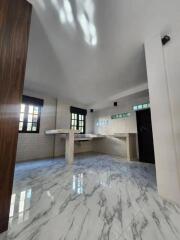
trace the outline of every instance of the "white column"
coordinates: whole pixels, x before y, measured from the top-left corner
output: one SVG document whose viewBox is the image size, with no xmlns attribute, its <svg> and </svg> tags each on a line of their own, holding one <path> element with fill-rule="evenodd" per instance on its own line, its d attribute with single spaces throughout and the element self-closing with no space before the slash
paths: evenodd
<svg viewBox="0 0 180 240">
<path fill-rule="evenodd" d="M 150 99 L 152 119 L 153 134 L 155 151 L 156 169 L 157 180 L 158 190 L 161 195 L 166 198 L 176 202 L 180 203 L 180 180 L 178 170 L 178 157 L 176 153 L 176 143 L 173 122 L 172 111 L 167 72 L 164 55 L 164 49 L 166 46 L 162 47 L 161 39 L 160 34 L 145 42 L 145 48 L 146 61 L 148 80 Z"/>
<path fill-rule="evenodd" d="M 74 132 L 72 131 L 70 131 L 68 135 L 67 133 L 66 139 L 65 150 L 65 155 L 66 161 L 69 163 L 67 164 L 72 164 L 74 161 Z"/>
<path fill-rule="evenodd" d="M 179 172 L 179 181 L 180 179 L 180 31 L 179 22 L 176 24 L 174 24 L 172 33 L 170 34 L 171 38 L 171 42 L 164 47 L 164 52 L 165 62 L 167 74 L 170 101 L 171 105 L 171 109 L 173 126 L 175 141 L 176 152 L 177 160 L 177 164 Z"/>
</svg>

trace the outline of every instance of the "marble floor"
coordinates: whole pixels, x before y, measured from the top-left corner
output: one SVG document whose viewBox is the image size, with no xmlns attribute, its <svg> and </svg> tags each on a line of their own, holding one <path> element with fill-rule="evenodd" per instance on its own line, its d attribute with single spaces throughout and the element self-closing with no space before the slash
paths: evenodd
<svg viewBox="0 0 180 240">
<path fill-rule="evenodd" d="M 155 169 L 153 165 L 147 164 L 127 162 L 108 155 L 101 155 L 92 154 L 88 155 L 78 155 L 73 166 L 67 166 L 63 159 L 49 160 L 16 164 L 15 178 L 11 204 L 9 227 L 9 231 L 5 234 L 0 236 L 0 240 L 107 240 L 175 240 L 180 239 L 180 207 L 162 199 L 158 195 L 156 187 Z"/>
</svg>

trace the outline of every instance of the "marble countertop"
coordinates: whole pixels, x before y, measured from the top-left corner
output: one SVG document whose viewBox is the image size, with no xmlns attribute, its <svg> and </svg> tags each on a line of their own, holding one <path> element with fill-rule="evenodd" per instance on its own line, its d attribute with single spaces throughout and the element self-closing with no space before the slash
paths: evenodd
<svg viewBox="0 0 180 240">
<path fill-rule="evenodd" d="M 45 134 L 49 135 L 56 134 L 67 134 L 71 133 L 78 134 L 81 132 L 78 130 L 64 129 L 55 129 L 51 130 L 47 130 L 46 129 Z"/>
<path fill-rule="evenodd" d="M 77 134 L 75 137 L 75 141 L 90 141 L 94 139 L 98 139 L 106 137 L 104 135 L 90 134 Z"/>
<path fill-rule="evenodd" d="M 94 139 L 98 139 L 106 137 L 104 135 L 92 134 L 80 134 L 80 131 L 79 130 L 63 129 L 55 129 L 53 130 L 49 130 L 45 131 L 45 134 L 50 135 L 52 135 L 61 134 L 61 138 L 65 138 L 65 134 L 69 134 L 71 132 L 75 134 L 75 138 L 74 141 L 90 141 Z"/>
<path fill-rule="evenodd" d="M 136 135 L 136 133 L 114 133 L 114 135 L 112 136 L 119 138 L 127 138 L 131 135 Z"/>
</svg>

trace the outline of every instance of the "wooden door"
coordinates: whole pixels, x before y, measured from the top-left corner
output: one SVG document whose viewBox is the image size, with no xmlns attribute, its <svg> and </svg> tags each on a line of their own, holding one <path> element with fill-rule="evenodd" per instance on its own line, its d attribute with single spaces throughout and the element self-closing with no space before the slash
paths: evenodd
<svg viewBox="0 0 180 240">
<path fill-rule="evenodd" d="M 9 212 L 15 164 L 18 133 L 19 110 L 21 98 L 23 90 L 28 45 L 28 39 L 31 16 L 31 10 L 32 6 L 25 0 L 0 0 L 0 232 L 7 230 L 8 226 Z"/>
</svg>

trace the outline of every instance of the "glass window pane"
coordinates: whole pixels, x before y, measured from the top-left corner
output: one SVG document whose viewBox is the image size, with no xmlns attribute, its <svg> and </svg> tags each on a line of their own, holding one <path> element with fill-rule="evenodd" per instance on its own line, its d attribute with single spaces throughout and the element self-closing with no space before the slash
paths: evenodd
<svg viewBox="0 0 180 240">
<path fill-rule="evenodd" d="M 138 106 L 134 106 L 133 109 L 135 111 L 139 110 L 138 109 Z"/>
<path fill-rule="evenodd" d="M 38 107 L 34 107 L 34 114 L 38 114 L 39 110 L 39 108 Z"/>
<path fill-rule="evenodd" d="M 79 126 L 83 126 L 84 124 L 83 120 L 82 122 L 81 120 L 79 123 Z"/>
<path fill-rule="evenodd" d="M 37 122 L 38 120 L 38 115 L 34 115 L 33 118 L 33 122 Z"/>
<path fill-rule="evenodd" d="M 138 110 L 144 109 L 143 108 L 143 106 L 142 105 L 138 105 Z"/>
<path fill-rule="evenodd" d="M 32 123 L 28 123 L 27 126 L 27 131 L 31 131 L 32 125 Z"/>
<path fill-rule="evenodd" d="M 19 131 L 22 131 L 23 129 L 23 122 L 20 122 L 19 125 Z"/>
<path fill-rule="evenodd" d="M 21 113 L 20 116 L 20 121 L 23 122 L 24 120 L 24 113 Z"/>
<path fill-rule="evenodd" d="M 143 104 L 143 108 L 145 109 L 148 108 L 148 104 Z"/>
<path fill-rule="evenodd" d="M 33 112 L 33 106 L 31 105 L 29 105 L 29 113 L 32 114 Z"/>
<path fill-rule="evenodd" d="M 32 125 L 33 127 L 37 127 L 37 123 L 33 123 Z"/>
<path fill-rule="evenodd" d="M 32 126 L 32 131 L 37 131 L 37 123 L 33 123 Z"/>
<path fill-rule="evenodd" d="M 25 104 L 21 104 L 21 112 L 25 112 Z"/>
<path fill-rule="evenodd" d="M 32 119 L 33 115 L 32 114 L 28 114 L 28 122 L 32 122 Z"/>
</svg>

